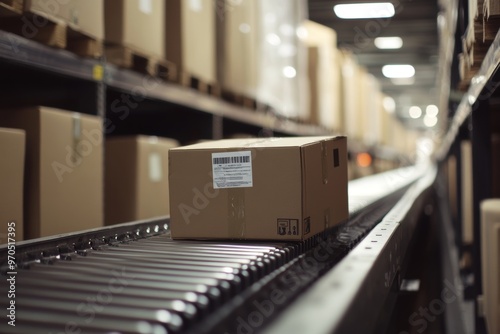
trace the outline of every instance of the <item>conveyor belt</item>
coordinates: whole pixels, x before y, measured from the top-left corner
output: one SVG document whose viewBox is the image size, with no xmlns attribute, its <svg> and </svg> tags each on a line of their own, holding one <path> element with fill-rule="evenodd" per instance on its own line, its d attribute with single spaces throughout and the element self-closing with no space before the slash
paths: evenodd
<svg viewBox="0 0 500 334">
<path fill-rule="evenodd" d="M 9 288 L 7 277 L 15 277 L 15 289 L 16 327 L 9 326 L 5 320 L 0 323 L 0 333 L 236 333 L 261 328 L 272 321 L 289 304 L 348 254 L 385 216 L 421 174 L 415 167 L 390 174 L 381 175 L 350 183 L 350 220 L 342 225 L 302 243 L 174 241 L 170 238 L 167 219 L 132 223 L 56 237 L 18 243 L 16 253 L 17 268 L 8 269 L 7 248 L 0 248 L 3 277 L 0 282 L 1 295 L 5 295 Z M 0 308 L 6 310 L 10 301 L 2 296 Z"/>
</svg>

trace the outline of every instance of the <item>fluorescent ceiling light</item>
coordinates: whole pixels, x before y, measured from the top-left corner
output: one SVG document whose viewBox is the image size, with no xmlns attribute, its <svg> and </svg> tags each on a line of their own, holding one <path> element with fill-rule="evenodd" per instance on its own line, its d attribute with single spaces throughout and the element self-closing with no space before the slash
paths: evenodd
<svg viewBox="0 0 500 334">
<path fill-rule="evenodd" d="M 293 67 L 291 66 L 287 66 L 283 68 L 283 75 L 287 78 L 294 78 L 296 75 L 296 69 Z"/>
<path fill-rule="evenodd" d="M 428 115 L 432 117 L 436 117 L 438 115 L 439 111 L 438 107 L 435 105 L 428 105 L 426 108 L 426 115 Z"/>
<path fill-rule="evenodd" d="M 356 19 L 379 18 L 389 18 L 394 16 L 395 10 L 393 4 L 389 2 L 381 2 L 379 3 L 363 3 L 343 4 L 335 5 L 334 10 L 335 14 L 340 18 L 345 19 Z"/>
<path fill-rule="evenodd" d="M 251 32 L 251 28 L 249 24 L 245 23 L 241 23 L 239 27 L 239 31 L 246 34 Z"/>
<path fill-rule="evenodd" d="M 383 98 L 383 104 L 386 111 L 391 114 L 395 112 L 396 106 L 395 100 L 391 97 L 387 96 Z"/>
<path fill-rule="evenodd" d="M 411 106 L 409 109 L 409 114 L 411 118 L 416 119 L 420 118 L 422 114 L 422 111 L 420 107 L 416 106 Z"/>
<path fill-rule="evenodd" d="M 414 76 L 415 74 L 415 70 L 413 66 L 411 65 L 406 64 L 404 65 L 387 65 L 383 66 L 382 71 L 383 75 L 388 78 L 410 78 Z"/>
<path fill-rule="evenodd" d="M 266 41 L 270 44 L 274 46 L 278 46 L 281 42 L 281 41 L 280 37 L 276 34 L 275 33 L 271 33 L 266 36 Z"/>
<path fill-rule="evenodd" d="M 375 46 L 379 49 L 398 49 L 402 47 L 403 43 L 402 39 L 399 37 L 376 37 L 374 41 Z"/>
<path fill-rule="evenodd" d="M 423 121 L 425 126 L 430 128 L 435 126 L 437 124 L 438 120 L 436 116 L 425 115 Z"/>
</svg>

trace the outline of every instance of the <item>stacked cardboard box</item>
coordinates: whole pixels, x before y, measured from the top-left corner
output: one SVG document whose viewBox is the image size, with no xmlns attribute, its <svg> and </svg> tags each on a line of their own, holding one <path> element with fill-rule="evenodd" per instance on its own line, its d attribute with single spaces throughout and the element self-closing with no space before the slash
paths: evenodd
<svg viewBox="0 0 500 334">
<path fill-rule="evenodd" d="M 351 140 L 360 140 L 358 128 L 359 122 L 358 115 L 360 99 L 359 95 L 360 87 L 360 70 L 352 54 L 344 50 L 341 53 L 342 92 L 342 109 L 344 113 L 344 128 L 345 132 L 350 139 Z"/>
<path fill-rule="evenodd" d="M 218 19 L 222 21 L 223 27 L 220 37 L 221 39 L 222 55 L 218 58 L 221 78 L 220 79 L 222 87 L 226 90 L 251 97 L 256 98 L 259 75 L 259 53 L 258 55 L 260 23 L 259 18 L 259 1 L 249 0 L 242 0 L 237 2 L 230 8 L 221 7 L 217 9 Z"/>
<path fill-rule="evenodd" d="M 104 38 L 104 0 L 70 0 L 58 1 L 36 0 L 24 0 L 24 8 L 26 12 L 34 13 L 55 21 L 63 23 L 100 41 Z"/>
<path fill-rule="evenodd" d="M 298 137 L 292 138 L 235 139 L 207 142 L 170 150 L 170 200 L 172 237 L 179 239 L 234 239 L 301 240 L 311 237 L 343 221 L 348 218 L 347 197 L 347 150 L 345 137 Z"/>
<path fill-rule="evenodd" d="M 329 129 L 343 132 L 343 120 L 340 99 L 341 95 L 340 84 L 340 71 L 338 51 L 336 47 L 337 43 L 336 33 L 333 29 L 311 21 L 305 21 L 302 26 L 304 33 L 301 41 L 309 48 L 308 59 L 309 64 L 308 68 L 310 93 L 310 120 L 313 124 L 317 124 Z"/>
<path fill-rule="evenodd" d="M 481 215 L 481 262 L 482 278 L 482 311 L 488 331 L 488 333 L 500 333 L 500 237 L 500 198 L 491 199 L 483 200 L 480 205 Z"/>
<path fill-rule="evenodd" d="M 16 110 L 3 111 L 0 115 L 0 125 L 23 129 L 26 133 L 26 149 L 25 188 L 29 190 L 24 193 L 24 206 L 25 238 L 34 238 L 87 229 L 102 226 L 103 213 L 103 142 L 102 121 L 100 117 L 80 114 L 44 107 L 33 107 Z"/>
<path fill-rule="evenodd" d="M 216 57 L 216 13 L 212 0 L 196 0 L 192 1 L 176 0 L 168 0 L 166 3 L 166 25 L 165 35 L 160 36 L 165 40 L 161 42 L 166 46 L 166 55 L 167 59 L 175 63 L 184 71 L 200 80 L 210 84 L 217 82 Z M 165 13 L 165 12 L 160 12 L 156 14 Z"/>
<path fill-rule="evenodd" d="M 361 91 L 359 95 L 361 102 L 361 107 L 358 115 L 359 131 L 357 135 L 361 138 L 363 143 L 368 146 L 372 146 L 379 143 L 379 137 L 378 139 L 377 129 L 379 126 L 379 118 L 378 105 L 380 89 L 379 83 L 373 75 L 363 71 L 361 77 Z"/>
<path fill-rule="evenodd" d="M 25 132 L 22 130 L 14 129 L 0 128 L 0 201 L 1 205 L 0 214 L 0 244 L 7 243 L 9 237 L 16 242 L 23 240 L 23 196 L 25 147 Z"/>
<path fill-rule="evenodd" d="M 143 52 L 154 57 L 165 58 L 165 1 L 161 0 L 135 0 L 131 1 L 123 0 L 114 0 L 112 1 L 105 1 L 105 39 L 108 44 L 113 44 L 127 47 L 137 51 Z"/>
<path fill-rule="evenodd" d="M 145 136 L 129 136 L 125 137 L 113 137 L 106 139 L 105 152 L 105 221 L 107 225 L 168 215 L 169 211 L 168 154 L 169 149 L 180 145 L 177 141 L 171 139 Z"/>
</svg>

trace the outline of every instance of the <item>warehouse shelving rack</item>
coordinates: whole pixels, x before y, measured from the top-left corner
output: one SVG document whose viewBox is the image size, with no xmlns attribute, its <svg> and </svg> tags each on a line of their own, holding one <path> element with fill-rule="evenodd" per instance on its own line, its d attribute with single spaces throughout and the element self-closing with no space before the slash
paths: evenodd
<svg viewBox="0 0 500 334">
<path fill-rule="evenodd" d="M 327 135 L 332 133 L 327 129 L 282 118 L 269 111 L 254 110 L 232 104 L 189 88 L 163 81 L 158 78 L 124 69 L 106 63 L 104 59 L 83 59 L 67 51 L 54 49 L 8 32 L 0 31 L 0 66 L 4 79 L 0 85 L 3 103 L 7 107 L 15 107 L 27 104 L 40 104 L 72 110 L 104 117 L 104 125 L 108 135 L 139 133 L 172 137 L 186 143 L 201 139 L 217 139 L 241 133 L 256 135 Z"/>
<path fill-rule="evenodd" d="M 469 87 L 458 105 L 450 104 L 450 114 L 453 115 L 449 124 L 448 129 L 435 156 L 438 162 L 445 163 L 450 156 L 456 157 L 457 171 L 456 177 L 458 205 L 457 220 L 452 228 L 445 224 L 442 230 L 450 235 L 444 239 L 448 244 L 446 249 L 451 249 L 449 256 L 458 263 L 458 256 L 463 253 L 465 246 L 461 241 L 463 222 L 460 199 L 463 191 L 463 185 L 461 179 L 462 170 L 460 146 L 461 142 L 470 139 L 472 147 L 473 231 L 473 243 L 471 247 L 473 281 L 467 288 L 467 281 L 464 289 L 466 296 L 471 299 L 474 304 L 473 318 L 476 333 L 487 333 L 484 324 L 484 319 L 478 315 L 478 304 L 477 297 L 482 294 L 481 271 L 481 240 L 480 217 L 480 204 L 482 200 L 490 198 L 494 195 L 492 191 L 493 174 L 499 172 L 492 169 L 491 134 L 500 132 L 500 127 L 498 123 L 500 119 L 500 108 L 497 108 L 500 95 L 500 70 L 500 31 L 499 31 L 489 49 L 477 74 L 472 79 Z M 447 277 L 459 277 L 458 268 L 454 267 L 454 273 L 446 273 Z"/>
<path fill-rule="evenodd" d="M 55 49 L 9 32 L 0 31 L 0 68 L 3 79 L 0 83 L 0 96 L 4 109 L 20 107 L 27 105 L 44 105 L 103 117 L 104 129 L 107 136 L 142 134 L 175 138 L 183 144 L 188 144 L 200 140 L 228 138 L 234 136 L 248 135 L 260 137 L 277 136 L 337 135 L 333 131 L 322 127 L 286 118 L 269 109 L 257 110 L 229 103 L 221 99 L 175 83 L 164 81 L 159 78 L 115 66 L 102 59 L 85 59 L 65 50 Z M 388 147 L 368 147 L 362 143 L 350 140 L 349 151 L 353 153 L 369 151 L 374 157 L 395 162 L 398 167 L 413 164 L 411 159 Z"/>
</svg>

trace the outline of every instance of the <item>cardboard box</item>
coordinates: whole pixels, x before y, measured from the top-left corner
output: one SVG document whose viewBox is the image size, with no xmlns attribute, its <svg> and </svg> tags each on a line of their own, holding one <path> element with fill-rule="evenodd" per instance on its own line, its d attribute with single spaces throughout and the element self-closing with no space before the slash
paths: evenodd
<svg viewBox="0 0 500 334">
<path fill-rule="evenodd" d="M 341 112 L 341 107 L 340 70 L 338 50 L 336 49 L 337 39 L 336 33 L 333 29 L 311 21 L 305 21 L 301 27 L 304 32 L 304 37 L 301 38 L 302 42 L 307 46 L 309 51 L 308 64 L 308 68 L 310 91 L 310 122 L 317 124 L 332 130 L 343 131 L 343 122 Z"/>
<path fill-rule="evenodd" d="M 345 137 L 298 137 L 293 138 L 230 139 L 199 144 L 172 149 L 169 154 L 171 227 L 172 237 L 176 239 L 220 239 L 305 240 L 348 218 L 347 195 L 347 153 Z"/>
<path fill-rule="evenodd" d="M 349 138 L 361 141 L 359 127 L 359 119 L 358 117 L 361 106 L 361 97 L 359 96 L 361 89 L 361 79 L 362 73 L 352 54 L 347 51 L 340 52 L 341 60 L 342 86 L 342 109 L 344 112 L 344 124 L 343 129 Z"/>
<path fill-rule="evenodd" d="M 75 29 L 99 40 L 104 39 L 104 4 L 103 0 L 70 0 L 58 1 L 36 0 L 25 0 L 25 10 L 56 21 L 60 21 L 70 26 Z"/>
<path fill-rule="evenodd" d="M 376 78 L 371 73 L 364 72 L 361 78 L 362 86 L 363 86 L 359 97 L 362 103 L 357 120 L 359 133 L 357 134 L 362 138 L 364 145 L 373 146 L 377 144 L 379 140 L 377 129 L 380 125 L 380 121 L 379 117 L 378 108 L 379 95 L 380 91 L 380 86 Z"/>
<path fill-rule="evenodd" d="M 230 8 L 221 7 L 216 9 L 217 13 L 219 19 L 223 20 L 223 30 L 222 34 L 223 42 L 223 56 L 218 58 L 222 76 L 220 80 L 223 88 L 236 93 L 245 95 L 256 98 L 259 73 L 259 35 L 259 2 L 252 0 L 242 0 L 234 3 Z"/>
<path fill-rule="evenodd" d="M 179 145 L 178 141 L 172 139 L 144 136 L 128 136 L 106 138 L 105 153 L 105 225 L 169 215 L 168 150 Z"/>
<path fill-rule="evenodd" d="M 105 1 L 105 36 L 106 42 L 126 46 L 133 49 L 144 52 L 152 56 L 165 58 L 165 0 L 114 0 L 112 1 Z"/>
<path fill-rule="evenodd" d="M 0 112 L 0 125 L 24 129 L 26 133 L 26 163 L 24 204 L 25 238 L 30 239 L 103 226 L 103 144 L 102 119 L 96 116 L 86 115 L 45 107 L 34 107 Z"/>
<path fill-rule="evenodd" d="M 495 198 L 482 200 L 480 204 L 481 216 L 481 248 L 482 292 L 482 308 L 488 333 L 500 333 L 500 236 L 500 199 Z"/>
<path fill-rule="evenodd" d="M 0 244 L 4 244 L 8 242 L 8 236 L 17 242 L 23 240 L 23 190 L 24 170 L 25 148 L 25 134 L 24 130 L 0 128 L 0 203 Z M 14 227 L 13 234 L 9 235 L 9 227 Z"/>
<path fill-rule="evenodd" d="M 166 55 L 167 59 L 175 63 L 188 73 L 207 83 L 216 83 L 216 13 L 213 0 L 168 0 L 166 4 Z"/>
</svg>

